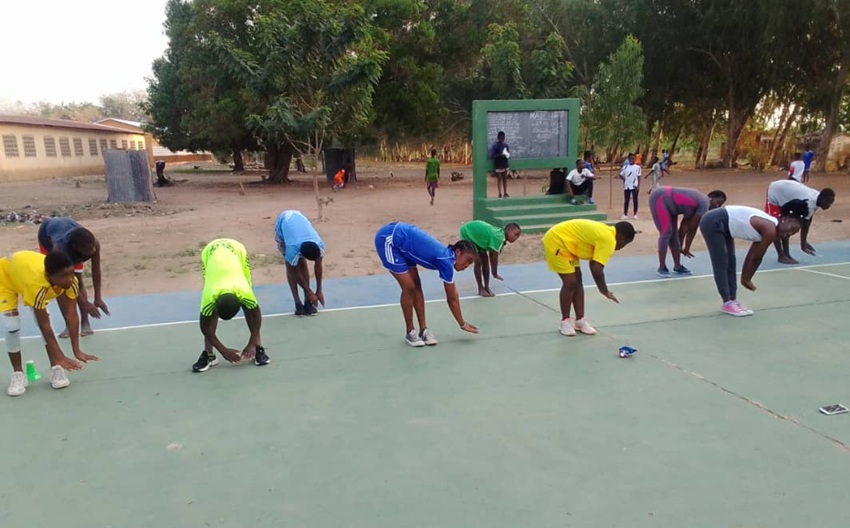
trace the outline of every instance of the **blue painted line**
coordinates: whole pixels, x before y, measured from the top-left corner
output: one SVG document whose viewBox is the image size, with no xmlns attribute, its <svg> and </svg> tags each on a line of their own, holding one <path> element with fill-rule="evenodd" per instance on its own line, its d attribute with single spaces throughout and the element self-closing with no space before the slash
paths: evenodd
<svg viewBox="0 0 850 528">
<path fill-rule="evenodd" d="M 154 294 L 110 297 L 106 299 L 113 316 L 92 321 L 94 330 L 152 325 L 197 320 L 199 315 L 200 291 L 185 291 Z M 399 291 L 396 281 L 387 272 L 375 276 L 329 279 L 325 281 L 326 308 L 351 308 L 398 303 Z M 509 293 L 513 290 L 524 291 L 554 289 L 560 286 L 560 280 L 548 270 L 544 262 L 500 266 L 500 274 L 505 278 L 505 284 L 493 280 L 490 285 L 494 293 Z M 656 279 L 657 255 L 622 256 L 615 255 L 606 266 L 606 278 L 609 283 L 637 282 Z M 291 313 L 294 308 L 288 284 L 255 285 L 255 293 L 265 315 Z M 850 240 L 817 243 L 818 256 L 814 257 L 803 254 L 798 250 L 794 256 L 800 260 L 800 266 L 844 263 L 850 261 Z M 436 273 L 424 269 L 421 274 L 426 300 L 444 299 L 444 288 Z M 706 252 L 701 252 L 693 259 L 682 259 L 695 275 L 712 274 L 710 262 Z M 471 268 L 457 276 L 457 286 L 461 296 L 477 295 L 477 288 Z M 22 335 L 27 338 L 40 335 L 33 317 L 23 316 L 22 321 Z M 792 269 L 776 263 L 774 250 L 770 249 L 760 269 Z M 65 324 L 54 302 L 50 308 L 54 330 L 61 331 Z M 739 270 L 748 248 L 748 244 L 738 243 Z M 592 284 L 590 273 L 584 273 L 585 284 Z M 668 267 L 672 261 L 668 255 Z"/>
</svg>

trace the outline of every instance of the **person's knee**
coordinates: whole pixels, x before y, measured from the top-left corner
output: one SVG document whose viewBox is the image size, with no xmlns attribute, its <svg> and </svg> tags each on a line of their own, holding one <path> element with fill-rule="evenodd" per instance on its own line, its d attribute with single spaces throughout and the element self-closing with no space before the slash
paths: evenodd
<svg viewBox="0 0 850 528">
<path fill-rule="evenodd" d="M 20 332 L 21 326 L 20 317 L 17 311 L 5 312 L 2 317 L 1 317 L 5 331 L 5 339 L 7 352 L 12 353 L 17 353 L 21 351 L 20 336 Z"/>
</svg>

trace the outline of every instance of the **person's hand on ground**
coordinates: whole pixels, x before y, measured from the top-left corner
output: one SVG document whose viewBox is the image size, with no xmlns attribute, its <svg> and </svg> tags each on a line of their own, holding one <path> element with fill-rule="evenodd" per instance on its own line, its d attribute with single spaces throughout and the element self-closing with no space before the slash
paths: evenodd
<svg viewBox="0 0 850 528">
<path fill-rule="evenodd" d="M 814 247 L 807 243 L 804 244 L 801 244 L 801 250 L 805 253 L 813 256 L 817 254 Z"/>
<path fill-rule="evenodd" d="M 80 362 L 72 359 L 65 356 L 63 356 L 56 361 L 55 366 L 59 366 L 66 370 L 75 371 L 82 370 L 83 366 Z"/>
<path fill-rule="evenodd" d="M 241 361 L 242 357 L 239 351 L 234 349 L 226 348 L 220 351 L 222 355 L 228 362 L 233 363 L 238 363 Z"/>
<path fill-rule="evenodd" d="M 89 361 L 99 361 L 100 359 L 98 356 L 87 354 L 80 350 L 74 351 L 74 355 L 81 363 L 86 363 Z"/>
<path fill-rule="evenodd" d="M 243 350 L 241 356 L 242 360 L 253 360 L 256 354 L 256 345 L 248 344 Z"/>
<path fill-rule="evenodd" d="M 459 327 L 463 330 L 470 333 L 476 334 L 480 333 L 477 327 L 467 322 L 465 322 Z"/>
<path fill-rule="evenodd" d="M 610 300 L 612 300 L 614 302 L 619 304 L 619 302 L 616 296 L 610 291 L 606 292 L 608 293 L 603 293 L 604 296 Z"/>
</svg>

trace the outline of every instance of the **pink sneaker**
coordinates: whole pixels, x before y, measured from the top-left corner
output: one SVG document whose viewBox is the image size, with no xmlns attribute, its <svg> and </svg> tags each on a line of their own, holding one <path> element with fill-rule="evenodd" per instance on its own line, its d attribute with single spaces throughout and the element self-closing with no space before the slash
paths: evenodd
<svg viewBox="0 0 850 528">
<path fill-rule="evenodd" d="M 741 310 L 745 312 L 745 315 L 753 315 L 753 311 L 736 300 L 735 302 Z"/>
<path fill-rule="evenodd" d="M 736 301 L 728 301 L 723 304 L 721 310 L 724 313 L 737 317 L 741 317 L 749 315 Z"/>
</svg>

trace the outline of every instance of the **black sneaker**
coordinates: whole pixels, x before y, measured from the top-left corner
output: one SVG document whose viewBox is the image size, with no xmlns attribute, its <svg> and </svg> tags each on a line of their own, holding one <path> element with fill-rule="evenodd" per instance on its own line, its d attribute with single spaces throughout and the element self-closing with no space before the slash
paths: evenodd
<svg viewBox="0 0 850 528">
<path fill-rule="evenodd" d="M 198 360 L 192 367 L 192 371 L 198 373 L 207 371 L 211 367 L 217 365 L 218 363 L 216 356 L 213 352 L 203 351 L 200 356 Z"/>
<path fill-rule="evenodd" d="M 307 301 L 304 306 L 307 315 L 308 315 L 312 316 L 317 314 L 317 307 L 309 301 Z"/>
<path fill-rule="evenodd" d="M 267 365 L 270 361 L 270 359 L 266 353 L 264 348 L 261 346 L 256 346 L 256 352 L 254 360 L 255 365 L 260 366 Z"/>
<path fill-rule="evenodd" d="M 296 303 L 294 315 L 298 317 L 302 317 L 308 314 L 307 313 L 307 312 L 304 305 L 300 303 Z"/>
</svg>

